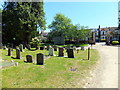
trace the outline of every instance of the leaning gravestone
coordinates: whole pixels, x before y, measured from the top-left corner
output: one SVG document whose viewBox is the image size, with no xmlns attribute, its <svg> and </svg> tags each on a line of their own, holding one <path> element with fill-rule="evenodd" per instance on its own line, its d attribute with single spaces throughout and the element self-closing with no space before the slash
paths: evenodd
<svg viewBox="0 0 120 90">
<path fill-rule="evenodd" d="M 59 54 L 57 55 L 61 56 L 64 56 L 64 48 L 60 47 L 59 50 Z"/>
<path fill-rule="evenodd" d="M 30 55 L 26 55 L 26 58 L 27 62 L 33 63 L 32 62 L 32 56 Z"/>
<path fill-rule="evenodd" d="M 38 53 L 37 56 L 37 60 L 36 64 L 41 65 L 45 64 L 44 63 L 44 54 L 42 53 Z"/>
<path fill-rule="evenodd" d="M 11 55 L 12 48 L 8 48 L 8 56 L 12 56 Z"/>
<path fill-rule="evenodd" d="M 51 46 L 49 49 L 49 54 L 50 56 L 54 56 L 54 50 Z"/>
<path fill-rule="evenodd" d="M 23 45 L 21 43 L 19 46 L 20 51 L 23 52 Z"/>
<path fill-rule="evenodd" d="M 16 58 L 19 59 L 20 59 L 20 51 L 17 47 L 16 49 Z"/>
<path fill-rule="evenodd" d="M 68 58 L 74 58 L 74 53 L 73 49 L 67 49 Z"/>
<path fill-rule="evenodd" d="M 57 52 L 57 46 L 55 45 L 53 47 L 55 52 L 56 50 Z"/>
</svg>

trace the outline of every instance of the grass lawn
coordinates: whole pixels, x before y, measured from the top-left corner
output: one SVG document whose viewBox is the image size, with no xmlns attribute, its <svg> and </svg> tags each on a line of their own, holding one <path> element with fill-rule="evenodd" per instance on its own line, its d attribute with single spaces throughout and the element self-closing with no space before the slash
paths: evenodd
<svg viewBox="0 0 120 90">
<path fill-rule="evenodd" d="M 26 59 L 26 55 L 30 54 L 31 56 L 32 54 L 34 61 L 36 58 L 36 54 L 39 53 L 43 53 L 47 56 L 48 52 L 47 50 L 42 50 L 30 51 L 26 49 L 24 52 L 21 52 L 21 59 L 12 59 L 11 56 L 6 56 L 7 54 L 7 50 L 1 50 L 0 51 L 2 51 L 2 59 L 7 61 L 14 60 L 15 62 L 19 62 L 19 64 L 20 65 L 16 66 L 9 67 L 2 69 L 2 88 L 83 88 L 81 87 L 85 84 L 83 81 L 84 78 L 90 75 L 89 74 L 90 69 L 93 69 L 97 62 L 99 58 L 99 55 L 97 50 L 91 50 L 91 56 L 90 60 L 81 60 L 83 59 L 87 59 L 87 50 L 85 51 L 81 51 L 78 53 L 75 52 L 75 58 L 60 57 L 54 56 L 49 57 L 51 58 L 46 59 L 44 65 L 36 65 L 32 63 L 25 63 L 24 60 Z M 75 71 L 70 71 L 70 67 L 76 68 L 78 69 L 74 72 Z M 17 51 L 13 50 L 15 51 L 12 51 L 12 57 L 16 57 L 15 52 Z M 58 55 L 58 53 L 59 52 L 55 51 L 55 54 Z M 66 52 L 65 55 L 67 55 Z"/>
</svg>

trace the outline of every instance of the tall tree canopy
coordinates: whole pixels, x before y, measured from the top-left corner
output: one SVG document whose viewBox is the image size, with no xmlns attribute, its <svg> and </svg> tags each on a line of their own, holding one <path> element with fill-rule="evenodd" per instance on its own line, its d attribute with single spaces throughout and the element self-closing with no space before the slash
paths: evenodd
<svg viewBox="0 0 120 90">
<path fill-rule="evenodd" d="M 36 36 L 38 33 L 38 28 L 42 29 L 40 30 L 44 30 L 46 29 L 45 24 L 46 24 L 45 19 L 45 15 L 43 7 L 43 2 L 5 2 L 3 8 L 3 26 L 2 24 L 3 28 L 3 43 L 8 43 L 6 42 L 13 43 L 14 43 L 14 41 L 18 43 L 25 43 L 25 44 L 30 42 L 31 38 Z"/>
<path fill-rule="evenodd" d="M 64 14 L 58 14 L 60 13 L 56 14 L 56 16 L 55 16 L 53 21 L 52 22 L 48 27 L 52 30 L 52 33 L 50 34 L 53 34 L 56 36 L 64 36 L 67 29 L 68 30 L 70 28 L 71 20 L 63 15 Z M 56 34 L 54 34 L 54 33 L 55 33 Z"/>
<path fill-rule="evenodd" d="M 76 41 L 81 40 L 85 40 L 91 36 L 91 30 L 87 28 L 89 27 L 80 26 L 79 24 L 75 25 L 74 26 L 71 22 L 71 19 L 70 19 L 62 14 L 56 14 L 56 17 L 55 15 L 54 19 L 50 25 L 48 26 L 51 30 L 52 31 L 48 34 L 48 38 L 51 39 L 54 37 L 61 36 L 62 36 L 67 39 L 72 40 L 78 40 Z"/>
</svg>

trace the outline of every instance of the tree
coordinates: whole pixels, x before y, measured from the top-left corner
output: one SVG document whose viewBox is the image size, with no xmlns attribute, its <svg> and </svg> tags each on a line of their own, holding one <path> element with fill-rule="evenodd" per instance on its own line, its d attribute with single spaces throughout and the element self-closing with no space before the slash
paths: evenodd
<svg viewBox="0 0 120 90">
<path fill-rule="evenodd" d="M 71 20 L 67 17 L 66 17 L 62 14 L 56 14 L 56 16 L 55 16 L 53 21 L 52 22 L 48 27 L 53 30 L 51 32 L 51 33 L 55 35 L 53 37 L 59 36 L 62 37 L 64 36 L 65 38 L 65 33 L 66 33 L 68 29 L 69 31 L 69 27 L 71 23 Z M 55 33 L 56 34 L 54 34 L 54 33 Z"/>
<path fill-rule="evenodd" d="M 10 35 L 9 33 L 9 38 L 13 40 L 12 38 L 16 38 L 16 40 L 26 44 L 30 42 L 31 39 L 37 35 L 38 35 L 39 31 L 38 33 L 38 28 L 40 28 L 40 30 L 44 30 L 46 29 L 45 24 L 46 24 L 45 19 L 45 14 L 43 8 L 43 2 L 5 2 L 3 11 L 3 27 L 4 33 L 3 38 L 5 39 L 7 35 L 7 31 L 9 31 Z M 8 42 L 13 42 L 11 41 L 10 41 L 4 40 Z"/>
</svg>

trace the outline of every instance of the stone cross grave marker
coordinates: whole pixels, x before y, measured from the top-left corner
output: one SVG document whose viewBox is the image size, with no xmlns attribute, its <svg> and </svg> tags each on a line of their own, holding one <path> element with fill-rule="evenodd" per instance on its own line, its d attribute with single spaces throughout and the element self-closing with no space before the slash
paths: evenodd
<svg viewBox="0 0 120 90">
<path fill-rule="evenodd" d="M 67 49 L 68 58 L 74 58 L 74 53 L 73 49 Z"/>
<path fill-rule="evenodd" d="M 31 64 L 33 60 L 32 59 L 32 55 L 26 55 L 26 59 L 28 63 L 29 61 Z"/>
<path fill-rule="evenodd" d="M 16 49 L 16 58 L 19 59 L 20 59 L 20 51 L 17 47 Z"/>
<path fill-rule="evenodd" d="M 37 60 L 36 64 L 41 65 L 45 64 L 44 63 L 44 54 L 42 53 L 38 53 L 37 56 Z"/>
<path fill-rule="evenodd" d="M 58 56 L 59 55 L 60 56 L 64 56 L 64 48 L 60 47 L 59 50 Z"/>
<path fill-rule="evenodd" d="M 54 50 L 51 46 L 49 49 L 49 54 L 50 56 L 54 56 Z"/>
</svg>

